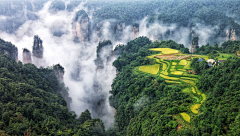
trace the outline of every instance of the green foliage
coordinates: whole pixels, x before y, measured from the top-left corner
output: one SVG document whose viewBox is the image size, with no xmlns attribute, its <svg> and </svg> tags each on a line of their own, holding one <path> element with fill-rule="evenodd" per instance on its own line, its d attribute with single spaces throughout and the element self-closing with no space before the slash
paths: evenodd
<svg viewBox="0 0 240 136">
<path fill-rule="evenodd" d="M 56 70 L 64 71 L 64 68 L 59 64 L 52 67 L 46 68 L 38 68 L 32 64 L 27 64 L 23 65 L 20 61 L 18 63 L 7 55 L 0 53 L 0 135 L 68 135 L 79 134 L 77 135 L 101 136 L 105 135 L 104 125 L 101 120 L 97 119 L 91 119 L 91 115 L 87 109 L 79 118 L 80 119 L 76 119 L 76 114 L 73 112 L 69 112 L 66 106 L 67 104 L 60 94 L 60 93 L 65 92 L 65 98 L 67 93 L 67 89 L 58 80 L 55 74 Z"/>
<path fill-rule="evenodd" d="M 155 63 L 154 59 L 150 59 L 145 57 L 157 52 L 150 51 L 149 48 L 169 48 L 171 47 L 179 50 L 184 48 L 184 45 L 178 44 L 171 40 L 167 41 L 157 42 L 157 41 L 152 43 L 145 37 L 141 37 L 134 40 L 123 46 L 119 46 L 121 56 L 113 63 L 115 67 L 119 70 L 117 77 L 113 81 L 110 99 L 110 105 L 114 107 L 117 111 L 115 118 L 115 124 L 118 131 L 117 135 L 140 135 L 143 133 L 138 129 L 143 129 L 142 131 L 145 131 L 143 135 L 150 135 L 155 133 L 160 132 L 166 131 L 165 134 L 176 134 L 176 123 L 171 122 L 173 118 L 168 115 L 171 114 L 177 114 L 186 111 L 176 106 L 179 104 L 179 106 L 185 102 L 190 103 L 191 101 L 185 100 L 187 94 L 176 92 L 181 92 L 181 88 L 178 86 L 171 86 L 165 83 L 163 79 L 158 75 L 155 76 L 150 74 L 139 72 L 136 75 L 135 67 L 145 65 L 152 65 Z M 160 108 L 162 108 L 158 110 L 153 110 L 153 112 L 148 112 L 151 108 L 153 106 L 157 105 L 159 100 L 164 105 L 168 104 L 170 106 L 155 106 Z M 160 111 L 162 110 L 156 118 L 154 119 L 155 111 Z M 140 127 L 143 123 L 143 121 L 149 122 L 144 125 L 145 129 Z M 174 106 L 170 104 L 172 100 L 177 100 L 173 102 L 178 104 Z M 162 129 L 161 125 L 167 125 L 170 126 Z M 164 98 L 168 97 L 166 103 L 161 99 L 166 99 Z M 145 120 L 140 118 L 144 115 L 145 117 L 146 116 Z M 165 120 L 166 115 L 170 117 Z M 156 126 L 152 125 L 158 123 L 159 125 Z M 145 114 L 140 115 L 143 111 Z M 164 120 L 163 123 L 159 120 Z M 148 119 L 147 117 L 151 115 Z"/>
<path fill-rule="evenodd" d="M 224 135 L 228 134 L 233 135 L 239 135 L 239 128 L 237 129 L 239 122 L 239 104 L 240 87 L 239 80 L 240 74 L 239 76 L 240 70 L 240 58 L 232 58 L 234 59 L 229 59 L 223 63 L 222 62 L 219 66 L 204 70 L 201 71 L 201 77 L 198 84 L 199 89 L 204 92 L 208 96 L 204 107 L 200 107 L 203 113 L 196 117 L 194 121 L 194 133 L 197 135 L 202 135 L 206 133 L 213 135 Z"/>
</svg>

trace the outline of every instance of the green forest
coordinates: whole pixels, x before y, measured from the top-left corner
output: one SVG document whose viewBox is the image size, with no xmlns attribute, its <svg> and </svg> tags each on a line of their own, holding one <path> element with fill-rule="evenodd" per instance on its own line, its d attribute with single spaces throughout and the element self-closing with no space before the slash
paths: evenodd
<svg viewBox="0 0 240 136">
<path fill-rule="evenodd" d="M 80 66 L 80 56 L 86 55 L 86 63 L 94 61 L 97 73 L 94 78 L 98 77 L 104 71 L 105 63 L 109 63 L 116 57 L 115 61 L 110 66 L 116 67 L 116 76 L 113 80 L 106 98 L 114 112 L 114 122 L 109 128 L 105 128 L 104 119 L 91 116 L 91 109 L 86 109 L 79 115 L 68 109 L 71 99 L 68 93 L 69 89 L 60 78 L 59 73 L 64 73 L 64 68 L 60 63 L 45 68 L 36 66 L 30 63 L 26 64 L 18 60 L 18 48 L 10 42 L 0 39 L 0 136 L 128 136 L 234 136 L 240 136 L 240 42 L 237 38 L 240 34 L 240 1 L 228 0 L 165 0 L 133 1 L 127 0 L 126 2 L 118 1 L 104 2 L 92 0 L 79 7 L 80 1 L 71 1 L 67 4 L 60 0 L 53 0 L 49 8 L 50 13 L 59 15 L 57 11 L 75 11 L 76 7 L 80 8 L 86 7 L 76 12 L 72 21 L 78 21 L 84 16 L 94 23 L 90 24 L 93 34 L 105 20 L 113 20 L 116 24 L 126 23 L 122 26 L 132 26 L 139 28 L 141 20 L 146 17 L 148 27 L 156 23 L 161 24 L 176 25 L 176 31 L 186 27 L 191 31 L 185 38 L 192 41 L 192 45 L 196 45 L 194 52 L 190 52 L 189 48 L 170 39 L 159 41 L 151 41 L 148 37 L 142 36 L 123 44 L 119 44 L 109 55 L 101 56 L 105 48 L 113 49 L 115 42 L 112 38 L 96 42 L 74 43 L 79 47 L 68 47 L 75 50 L 82 49 L 76 59 L 79 63 L 78 75 L 81 68 L 89 65 Z M 195 33 L 193 29 L 198 23 L 213 29 L 215 35 L 210 35 L 206 45 L 198 45 L 199 38 Z M 98 43 L 94 47 L 95 51 L 86 53 L 82 50 L 90 49 L 94 43 Z M 54 39 L 60 44 L 67 44 L 58 39 Z M 103 88 L 94 81 L 95 87 Z M 97 106 L 102 110 L 100 101 Z M 225 38 L 220 43 L 218 38 Z M 90 56 L 95 54 L 95 60 Z M 114 29 L 118 27 L 109 26 Z M 71 65 L 78 65 L 77 62 Z M 236 37 L 231 40 L 231 36 Z"/>
<path fill-rule="evenodd" d="M 59 82 L 55 74 L 56 67 L 62 68 L 59 64 L 46 68 L 38 68 L 32 64 L 23 64 L 19 61 L 17 62 L 7 54 L 5 54 L 1 51 L 0 54 L 0 136 L 17 135 L 25 135 L 29 136 L 42 135 L 67 135 L 65 136 L 74 135 L 78 136 L 81 135 L 98 136 L 105 135 L 105 131 L 103 123 L 100 119 L 92 119 L 88 110 L 82 113 L 79 117 L 73 112 L 68 111 L 66 102 L 60 94 L 61 93 L 67 94 L 67 89 L 64 84 Z M 0 49 L 17 48 L 9 42 L 8 42 L 1 40 Z"/>
</svg>

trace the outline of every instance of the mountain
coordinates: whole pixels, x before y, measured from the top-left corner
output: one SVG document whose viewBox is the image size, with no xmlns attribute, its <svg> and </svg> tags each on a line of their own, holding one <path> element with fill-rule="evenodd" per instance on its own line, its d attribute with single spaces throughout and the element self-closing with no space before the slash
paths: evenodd
<svg viewBox="0 0 240 136">
<path fill-rule="evenodd" d="M 147 1 L 141 0 L 97 0 L 26 0 L 24 1 L 0 1 L 0 47 L 1 69 L 0 121 L 0 135 L 149 135 L 238 135 L 238 115 L 237 98 L 239 87 L 238 83 L 239 41 L 239 13 L 240 2 L 233 0 L 167 0 L 151 0 Z M 233 103 L 227 99 L 233 100 Z"/>
</svg>

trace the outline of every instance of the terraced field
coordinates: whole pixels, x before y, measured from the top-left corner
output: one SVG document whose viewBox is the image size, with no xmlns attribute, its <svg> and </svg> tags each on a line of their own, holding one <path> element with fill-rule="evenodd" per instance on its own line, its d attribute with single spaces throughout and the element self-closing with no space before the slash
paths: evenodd
<svg viewBox="0 0 240 136">
<path fill-rule="evenodd" d="M 154 64 L 156 65 L 146 66 L 141 66 L 140 65 L 139 70 L 146 73 L 154 74 L 157 74 L 159 70 L 160 66 L 160 64 Z"/>
<path fill-rule="evenodd" d="M 168 48 L 153 48 L 149 50 L 154 51 L 161 51 L 163 55 L 164 54 L 175 54 L 179 52 L 179 51 L 174 49 Z"/>
<path fill-rule="evenodd" d="M 199 114 L 199 109 L 201 105 L 205 100 L 206 102 L 206 95 L 200 92 L 197 87 L 196 84 L 198 81 L 198 76 L 196 75 L 189 74 L 188 75 L 187 70 L 191 69 L 191 62 L 188 58 L 188 60 L 184 59 L 180 60 L 165 60 L 160 58 L 156 58 L 156 56 L 152 55 L 147 58 L 151 58 L 156 60 L 156 64 L 151 66 L 143 66 L 139 67 L 139 70 L 146 73 L 154 74 L 161 77 L 161 78 L 165 79 L 165 82 L 169 84 L 179 84 L 183 86 L 186 86 L 186 88 L 182 89 L 182 93 L 190 94 L 188 95 L 193 99 L 194 103 L 193 102 L 191 106 L 189 106 L 189 112 L 186 112 L 180 113 L 181 116 L 186 122 L 191 123 L 191 118 L 192 118 L 197 114 Z M 149 50 L 156 51 L 161 51 L 163 55 L 164 54 L 169 54 L 173 55 L 179 53 L 179 51 L 177 50 L 172 49 L 168 48 L 154 48 L 156 49 L 151 49 Z M 155 54 L 158 55 L 160 54 Z"/>
</svg>

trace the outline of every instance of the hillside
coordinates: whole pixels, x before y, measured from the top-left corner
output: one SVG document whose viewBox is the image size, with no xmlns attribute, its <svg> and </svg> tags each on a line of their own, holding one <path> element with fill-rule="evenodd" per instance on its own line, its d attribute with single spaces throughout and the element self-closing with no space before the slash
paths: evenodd
<svg viewBox="0 0 240 136">
<path fill-rule="evenodd" d="M 208 131 L 203 130 L 201 126 L 203 120 L 206 122 L 208 119 L 202 119 L 204 116 L 213 115 L 205 113 L 206 109 L 210 109 L 207 104 L 209 99 L 214 99 L 212 90 L 216 83 L 218 78 L 221 85 L 222 80 L 217 75 L 212 82 L 212 78 L 215 73 L 209 71 L 216 71 L 215 69 L 224 70 L 226 66 L 230 64 L 239 69 L 239 66 L 235 65 L 240 58 L 230 54 L 224 54 L 229 58 L 218 66 L 216 65 L 211 69 L 206 61 L 198 61 L 200 55 L 190 54 L 183 53 L 185 52 L 184 46 L 178 44 L 173 41 L 166 41 L 149 43 L 147 38 L 142 37 L 130 42 L 125 46 L 121 47 L 122 55 L 112 64 L 120 71 L 112 84 L 112 88 L 110 100 L 111 105 L 117 110 L 115 124 L 119 135 L 151 135 L 155 134 L 168 135 L 173 135 L 177 134 L 184 135 L 191 135 L 196 133 L 198 135 L 217 134 L 217 135 L 230 133 L 230 125 L 235 120 L 223 122 L 224 126 L 220 128 L 224 131 L 217 131 L 212 127 L 208 127 Z M 228 94 L 231 89 L 228 87 L 234 87 L 229 84 L 225 86 L 224 90 L 217 100 L 225 99 L 223 94 Z M 215 110 L 211 111 L 217 113 L 222 111 L 215 106 Z M 237 94 L 239 85 L 235 84 L 234 86 Z M 228 116 L 222 116 L 222 121 L 228 119 Z M 214 125 L 219 120 L 217 119 L 211 124 Z M 236 110 L 233 119 L 238 115 Z M 214 59 L 220 60 L 223 58 L 219 57 Z M 209 59 L 207 55 L 204 59 Z M 237 72 L 233 70 L 232 74 Z M 231 73 L 226 73 L 227 75 L 231 75 Z M 141 45 L 145 42 L 148 44 Z M 132 60 L 129 58 L 137 58 Z M 211 86 L 207 84 L 211 82 Z M 226 44 L 225 42 L 222 46 Z"/>
<path fill-rule="evenodd" d="M 68 111 L 66 102 L 60 94 L 64 94 L 64 97 L 67 97 L 68 91 L 64 84 L 59 82 L 55 74 L 56 67 L 60 66 L 59 64 L 52 67 L 46 68 L 38 68 L 32 64 L 23 64 L 19 61 L 17 62 L 8 54 L 1 52 L 0 55 L 0 135 L 32 135 L 30 136 L 39 135 L 71 135 L 75 134 L 80 135 L 105 135 L 104 125 L 100 119 L 92 119 L 90 114 L 88 110 L 82 113 L 79 118 L 74 112 Z M 0 49 L 16 48 L 15 46 L 8 42 L 1 40 Z"/>
</svg>

